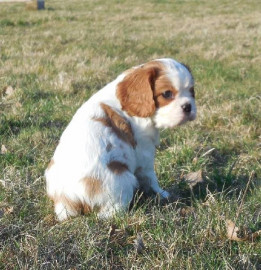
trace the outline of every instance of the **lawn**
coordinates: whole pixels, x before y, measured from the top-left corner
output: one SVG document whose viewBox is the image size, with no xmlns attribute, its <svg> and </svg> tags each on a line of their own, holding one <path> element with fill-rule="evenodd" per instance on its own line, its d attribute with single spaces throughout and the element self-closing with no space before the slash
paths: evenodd
<svg viewBox="0 0 261 270">
<path fill-rule="evenodd" d="M 260 1 L 226 0 L 215 1 L 121 0 L 102 1 L 98 0 L 75 0 L 69 1 L 47 0 L 43 11 L 27 10 L 25 3 L 0 3 L 0 214 L 0 269 L 261 269 L 261 82 L 261 14 Z M 52 204 L 46 196 L 44 171 L 57 145 L 62 132 L 79 106 L 93 94 L 129 67 L 162 57 L 172 57 L 190 66 L 196 81 L 197 119 L 193 122 L 175 129 L 161 131 L 161 143 L 157 150 L 155 167 L 161 186 L 172 193 L 172 199 L 168 202 L 161 202 L 155 197 L 136 199 L 134 205 L 128 213 L 119 215 L 110 220 L 99 220 L 95 214 L 75 218 L 62 223 L 56 222 Z M 195 172 L 202 173 L 202 182 L 191 187 L 186 175 Z M 239 229 L 233 227 L 233 234 L 228 236 L 229 224 L 235 224 Z"/>
</svg>

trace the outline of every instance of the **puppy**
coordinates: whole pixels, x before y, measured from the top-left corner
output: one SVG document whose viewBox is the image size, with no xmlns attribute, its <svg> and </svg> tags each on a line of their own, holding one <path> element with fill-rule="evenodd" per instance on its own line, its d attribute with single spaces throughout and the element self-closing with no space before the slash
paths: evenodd
<svg viewBox="0 0 261 270">
<path fill-rule="evenodd" d="M 108 218 L 116 212 L 127 209 L 137 188 L 147 192 L 152 191 L 159 194 L 163 198 L 168 198 L 169 193 L 160 188 L 154 169 L 155 146 L 159 145 L 159 128 L 172 128 L 195 119 L 196 115 L 196 109 L 194 91 L 194 80 L 188 67 L 172 59 L 158 59 L 130 69 L 124 72 L 113 81 L 95 94 L 85 103 L 80 107 L 63 133 L 54 155 L 45 172 L 48 196 L 53 200 L 56 214 L 60 222 L 70 217 L 96 210 L 99 217 Z"/>
</svg>

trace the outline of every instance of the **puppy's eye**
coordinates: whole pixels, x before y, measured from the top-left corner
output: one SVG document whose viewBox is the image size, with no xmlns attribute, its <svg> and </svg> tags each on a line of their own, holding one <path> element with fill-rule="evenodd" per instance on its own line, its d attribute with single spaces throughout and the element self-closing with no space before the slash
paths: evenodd
<svg viewBox="0 0 261 270">
<path fill-rule="evenodd" d="M 163 94 L 162 92 L 162 96 L 166 99 L 172 99 L 173 97 L 173 92 L 169 90 L 165 91 Z"/>
</svg>

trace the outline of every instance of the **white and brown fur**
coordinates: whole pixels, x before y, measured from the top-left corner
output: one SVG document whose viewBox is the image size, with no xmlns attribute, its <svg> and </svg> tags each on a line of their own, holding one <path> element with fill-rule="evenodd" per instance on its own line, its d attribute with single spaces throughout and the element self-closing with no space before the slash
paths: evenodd
<svg viewBox="0 0 261 270">
<path fill-rule="evenodd" d="M 56 214 L 61 222 L 69 217 L 95 210 L 100 217 L 110 217 L 116 212 L 127 209 L 136 189 L 140 188 L 146 192 L 152 191 L 165 198 L 169 196 L 168 192 L 160 188 L 154 169 L 155 146 L 159 144 L 159 128 L 173 128 L 188 121 L 194 120 L 196 116 L 196 108 L 194 96 L 194 81 L 190 71 L 186 66 L 172 59 L 157 59 L 124 72 L 94 95 L 80 107 L 63 133 L 54 155 L 45 172 L 48 196 L 53 200 Z"/>
</svg>

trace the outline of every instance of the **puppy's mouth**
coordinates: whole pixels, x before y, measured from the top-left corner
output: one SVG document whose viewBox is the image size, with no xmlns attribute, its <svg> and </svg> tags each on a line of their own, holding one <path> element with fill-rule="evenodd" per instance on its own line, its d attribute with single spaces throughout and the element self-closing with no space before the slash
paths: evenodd
<svg viewBox="0 0 261 270">
<path fill-rule="evenodd" d="M 193 112 L 191 112 L 188 114 L 184 113 L 178 125 L 179 126 L 185 124 L 186 122 L 195 120 L 196 116 L 197 115 Z"/>
<path fill-rule="evenodd" d="M 169 111 L 161 111 L 161 113 L 157 115 L 156 116 L 153 120 L 156 128 L 161 128 L 165 129 L 167 128 L 171 129 L 175 129 L 175 127 L 181 126 L 187 122 L 195 120 L 196 116 L 196 112 L 197 111 L 193 110 L 189 112 L 179 112 L 173 111 L 175 112 Z"/>
</svg>

